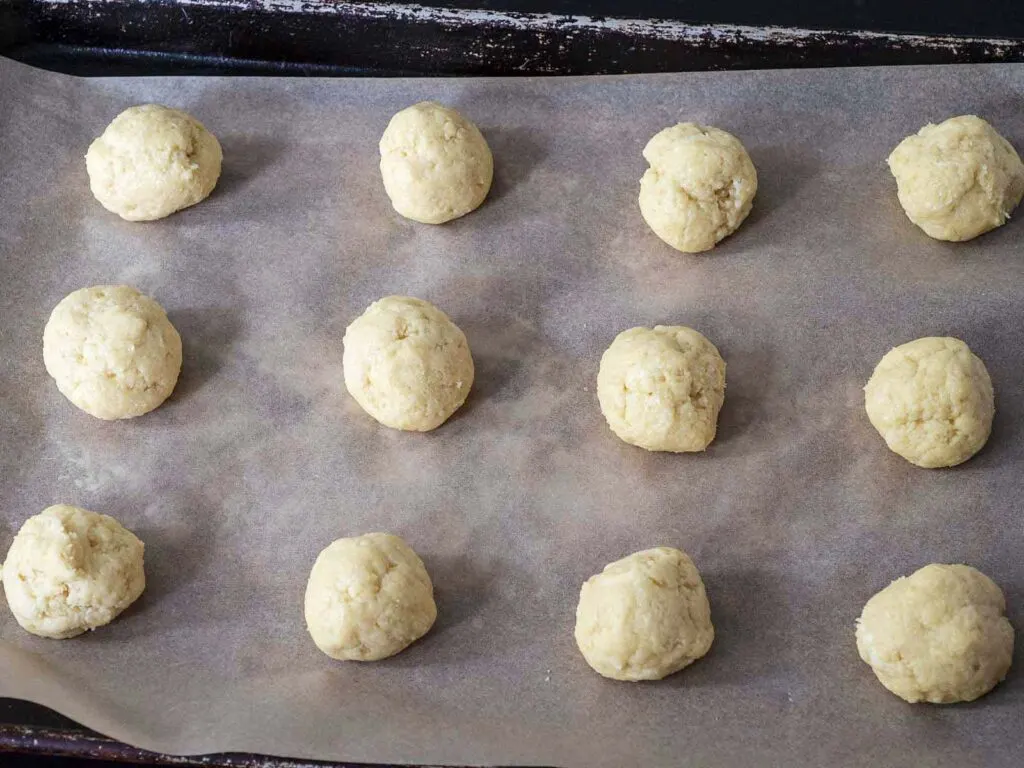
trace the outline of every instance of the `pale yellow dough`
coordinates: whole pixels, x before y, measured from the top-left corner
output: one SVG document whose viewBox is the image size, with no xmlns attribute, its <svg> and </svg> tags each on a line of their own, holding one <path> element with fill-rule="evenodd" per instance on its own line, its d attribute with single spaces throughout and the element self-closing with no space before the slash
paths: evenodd
<svg viewBox="0 0 1024 768">
<path fill-rule="evenodd" d="M 204 200 L 213 191 L 221 172 L 222 152 L 219 142 L 200 122 L 187 113 L 155 104 L 147 104 L 129 108 L 117 116 L 87 150 L 86 163 L 92 193 L 106 209 L 129 221 L 146 221 L 159 219 Z"/>
<path fill-rule="evenodd" d="M 309 633 L 319 649 L 336 660 L 376 661 L 397 654 L 429 631 L 437 616 L 431 581 L 420 558 L 399 536 L 383 533 L 371 533 L 356 537 L 336 540 L 320 553 L 312 569 L 305 594 L 305 617 Z"/>
<path fill-rule="evenodd" d="M 431 101 L 424 101 L 404 109 L 393 116 L 380 140 L 380 168 L 385 189 L 396 211 L 404 217 L 423 223 L 440 224 L 465 215 L 480 206 L 488 194 L 493 176 L 493 158 L 486 141 L 477 126 L 455 110 Z"/>
<path fill-rule="evenodd" d="M 690 123 L 681 123 L 657 133 L 644 148 L 643 155 L 650 166 L 641 179 L 639 206 L 645 221 L 662 240 L 679 251 L 693 253 L 709 250 L 739 227 L 750 212 L 757 189 L 756 170 L 745 148 L 736 137 L 717 128 Z"/>
<path fill-rule="evenodd" d="M 905 139 L 893 150 L 888 159 L 890 169 L 897 182 L 899 200 L 909 219 L 931 237 L 948 241 L 965 241 L 1003 225 L 1024 195 L 1024 165 L 1015 150 L 988 122 L 974 115 L 965 115 L 949 119 L 937 125 L 929 124 Z"/>
<path fill-rule="evenodd" d="M 145 584 L 143 543 L 114 518 L 68 505 L 53 505 L 25 522 L 13 541 L 2 568 L 2 581 L 8 604 L 17 622 L 28 632 L 47 638 L 66 639 L 110 623 L 142 594 Z"/>
<path fill-rule="evenodd" d="M 45 327 L 43 335 L 43 354 L 45 366 L 60 390 L 75 406 L 96 417 L 107 420 L 136 417 L 157 408 L 171 394 L 177 381 L 182 361 L 182 340 L 159 304 L 130 286 L 94 286 L 73 292 L 56 305 Z"/>
<path fill-rule="evenodd" d="M 887 353 L 878 364 L 865 388 L 865 407 L 870 421 L 892 450 L 915 465 L 926 468 L 950 467 L 966 461 L 982 448 L 990 435 L 995 409 L 992 383 L 984 363 L 959 339 L 948 337 L 925 337 L 899 346 Z"/>
<path fill-rule="evenodd" d="M 602 357 L 597 380 L 597 393 L 601 409 L 611 430 L 625 442 L 652 451 L 686 452 L 703 451 L 715 438 L 718 415 L 724 401 L 726 364 L 713 344 L 699 332 L 684 326 L 657 326 L 652 329 L 641 327 L 629 329 L 619 334 Z"/>
<path fill-rule="evenodd" d="M 857 622 L 856 635 L 858 653 L 888 690 L 909 702 L 949 703 L 974 700 L 988 692 L 1006 676 L 1011 664 L 1014 642 L 1014 630 L 1005 616 L 1005 599 L 999 587 L 982 573 L 966 565 L 931 564 L 906 577 L 898 579 L 870 599 Z"/>
<path fill-rule="evenodd" d="M 441 425 L 465 402 L 474 379 L 474 364 L 465 335 L 443 312 L 428 302 L 411 297 L 391 296 L 375 302 L 347 328 L 344 338 L 343 368 L 345 384 L 350 394 L 368 414 L 385 426 L 406 431 L 429 431 Z"/>
<path fill-rule="evenodd" d="M 709 652 L 714 636 L 709 604 L 700 574 L 691 559 L 679 549 L 661 547 L 638 552 L 610 564 L 583 584 L 576 614 L 575 640 L 588 665 L 603 676 L 624 681 L 658 680 L 678 671 Z"/>
</svg>

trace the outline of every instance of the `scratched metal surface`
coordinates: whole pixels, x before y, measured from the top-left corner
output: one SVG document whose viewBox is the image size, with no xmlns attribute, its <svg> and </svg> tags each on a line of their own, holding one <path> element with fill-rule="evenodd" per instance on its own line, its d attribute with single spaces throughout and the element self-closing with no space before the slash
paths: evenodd
<svg viewBox="0 0 1024 768">
<path fill-rule="evenodd" d="M 86 760 L 88 768 L 103 768 L 107 765 L 128 763 L 155 766 L 174 766 L 178 768 L 325 768 L 367 768 L 366 764 L 346 763 L 328 763 L 253 755 L 233 754 L 198 756 L 181 756 L 165 755 L 136 748 L 113 740 L 91 731 L 41 706 L 16 700 L 0 698 L 0 767 L 19 765 L 21 756 L 52 756 L 69 759 L 68 768 Z M 378 764 L 371 768 L 395 768 L 399 767 Z M 93 761 L 109 761 L 100 764 Z"/>
<path fill-rule="evenodd" d="M 815 27 L 769 26 L 722 22 L 722 15 L 700 10 L 714 5 L 686 4 L 687 21 L 680 21 L 681 6 L 662 2 L 663 19 L 600 17 L 584 3 L 551 1 L 549 13 L 429 8 L 403 3 L 360 3 L 329 0 L 173 0 L 157 4 L 140 0 L 0 0 L 0 52 L 34 65 L 82 74 L 209 73 L 331 75 L 509 75 L 604 74 L 786 67 L 1024 61 L 1024 17 L 1007 13 L 999 24 L 989 24 L 1007 0 L 982 0 L 972 5 L 976 22 L 949 35 L 950 22 L 940 6 L 930 6 L 928 15 L 914 14 L 917 32 L 837 29 L 866 19 L 857 13 L 834 10 L 779 18 L 814 23 Z M 750 10 L 746 18 L 764 19 L 763 11 Z M 508 8 L 509 4 L 482 0 L 480 4 Z M 902 24 L 898 15 L 887 19 L 889 26 Z"/>
</svg>

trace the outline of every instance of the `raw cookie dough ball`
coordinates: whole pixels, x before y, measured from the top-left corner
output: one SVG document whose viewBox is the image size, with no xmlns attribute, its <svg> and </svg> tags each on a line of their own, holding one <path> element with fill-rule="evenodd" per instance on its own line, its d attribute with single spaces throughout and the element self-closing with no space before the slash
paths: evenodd
<svg viewBox="0 0 1024 768">
<path fill-rule="evenodd" d="M 77 407 L 98 418 L 109 420 L 135 417 L 155 409 L 170 395 L 176 383 L 182 363 L 181 339 L 159 303 L 130 286 L 96 286 L 75 291 L 58 303 L 45 326 L 43 337 L 44 364 L 60 391 Z"/>
<path fill-rule="evenodd" d="M 368 414 L 385 426 L 408 431 L 429 431 L 441 425 L 465 402 L 474 379 L 474 365 L 465 335 L 442 311 L 426 301 L 402 296 L 390 296 L 375 302 L 347 328 L 344 338 L 343 368 L 345 384 L 350 394 Z"/>
<path fill-rule="evenodd" d="M 639 206 L 645 221 L 662 240 L 679 251 L 693 253 L 709 250 L 739 227 L 750 212 L 757 187 L 756 170 L 745 148 L 737 138 L 717 128 L 690 123 L 681 123 L 658 132 L 646 145 L 643 154 L 650 166 L 641 179 Z"/>
<path fill-rule="evenodd" d="M 985 694 L 1006 676 L 1011 664 L 1015 632 L 1006 617 L 1004 596 L 998 586 L 978 570 L 965 565 L 930 564 L 907 577 L 900 578 L 868 600 L 857 623 L 856 634 L 858 653 L 888 690 L 909 702 L 949 703 L 974 700 Z"/>
<path fill-rule="evenodd" d="M 652 328 L 636 327 L 620 333 L 603 355 L 597 379 L 597 393 L 601 409 L 612 431 L 625 442 L 652 451 L 688 452 L 704 450 L 715 438 L 719 412 L 724 402 L 725 380 L 725 363 L 715 346 L 699 332 L 684 326 L 656 326 Z"/>
<path fill-rule="evenodd" d="M 312 569 L 305 594 L 305 617 L 309 633 L 320 650 L 335 659 L 365 661 L 375 661 L 397 654 L 429 631 L 437 615 L 431 580 L 420 558 L 399 536 L 383 533 L 369 533 L 361 536 L 336 540 L 320 553 Z"/>
<path fill-rule="evenodd" d="M 933 238 L 950 241 L 968 240 L 1004 224 L 1024 194 L 1024 166 L 1014 148 L 984 120 L 972 114 L 949 119 L 937 125 L 930 124 L 903 140 L 888 157 L 889 167 L 897 182 L 899 200 L 909 219 Z"/>
<path fill-rule="evenodd" d="M 949 467 L 965 462 L 981 449 L 989 437 L 994 415 L 994 395 L 991 380 L 983 362 L 960 339 L 945 337 L 925 337 L 896 347 L 886 354 L 878 364 L 865 388 L 865 406 L 869 419 L 891 450 L 918 466 L 926 468 Z"/>
<path fill-rule="evenodd" d="M 2 579 L 8 605 L 17 621 L 28 632 L 47 638 L 66 639 L 110 623 L 142 594 L 145 584 L 143 543 L 112 517 L 60 503 L 25 521 L 13 542 L 2 567 Z"/>
<path fill-rule="evenodd" d="M 423 223 L 440 224 L 462 216 L 478 208 L 489 193 L 493 174 L 493 158 L 486 141 L 477 127 L 455 110 L 426 100 L 402 110 L 391 119 L 380 141 L 380 168 L 385 189 L 396 211 L 404 217 Z"/>
<path fill-rule="evenodd" d="M 700 574 L 691 559 L 679 549 L 661 547 L 638 552 L 612 563 L 583 583 L 576 615 L 575 640 L 588 665 L 603 676 L 624 681 L 657 680 L 679 671 L 708 652 L 714 637 L 709 604 Z"/>
<path fill-rule="evenodd" d="M 195 118 L 181 111 L 154 104 L 130 107 L 117 116 L 88 149 L 86 161 L 92 193 L 106 209 L 129 221 L 145 221 L 159 219 L 204 200 L 213 190 L 221 173 L 222 151 L 216 138 Z"/>
</svg>

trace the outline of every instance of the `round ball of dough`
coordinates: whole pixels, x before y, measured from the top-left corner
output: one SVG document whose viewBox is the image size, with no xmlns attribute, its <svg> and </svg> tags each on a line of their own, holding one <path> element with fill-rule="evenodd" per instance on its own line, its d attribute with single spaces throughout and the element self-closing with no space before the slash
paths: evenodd
<svg viewBox="0 0 1024 768">
<path fill-rule="evenodd" d="M 60 503 L 25 521 L 13 542 L 2 567 L 2 580 L 8 604 L 17 622 L 28 632 L 47 638 L 66 639 L 110 623 L 142 594 L 145 584 L 143 543 L 112 517 Z"/>
<path fill-rule="evenodd" d="M 182 364 L 182 341 L 159 303 L 130 286 L 94 286 L 73 292 L 56 305 L 44 329 L 43 352 L 45 366 L 60 391 L 77 407 L 95 417 L 107 420 L 129 418 L 145 414 L 162 404 L 174 389 Z"/>
<path fill-rule="evenodd" d="M 930 564 L 907 577 L 900 578 L 868 600 L 857 623 L 856 634 L 858 653 L 888 690 L 909 702 L 949 703 L 974 700 L 986 693 L 1005 677 L 1011 665 L 1015 632 L 1006 617 L 1004 596 L 998 586 L 978 570 L 965 565 Z"/>
<path fill-rule="evenodd" d="M 465 335 L 442 311 L 426 301 L 402 296 L 390 296 L 375 302 L 347 328 L 344 338 L 343 368 L 345 384 L 350 394 L 368 414 L 385 426 L 406 431 L 429 431 L 441 425 L 465 402 L 474 379 L 474 365 Z"/>
<path fill-rule="evenodd" d="M 603 676 L 618 680 L 632 681 L 661 679 L 680 670 L 707 653 L 714 637 L 709 604 L 700 574 L 691 559 L 679 549 L 661 547 L 638 552 L 612 563 L 583 583 L 576 615 L 575 640 L 588 665 Z"/>
<path fill-rule="evenodd" d="M 440 224 L 462 216 L 478 208 L 489 193 L 493 175 L 493 158 L 486 141 L 477 127 L 455 110 L 430 101 L 425 101 L 402 110 L 391 119 L 379 143 L 381 159 L 380 168 L 385 189 L 396 211 L 403 216 L 421 223 Z"/>
<path fill-rule="evenodd" d="M 959 339 L 947 337 L 926 337 L 895 347 L 880 360 L 865 388 L 865 407 L 871 423 L 893 451 L 919 467 L 930 468 L 955 466 L 969 459 L 983 447 L 989 437 L 994 415 L 994 394 L 991 380 L 983 362 Z"/>
<path fill-rule="evenodd" d="M 704 450 L 715 438 L 719 411 L 724 403 L 725 381 L 725 363 L 715 346 L 699 332 L 684 326 L 658 326 L 651 328 L 638 327 L 621 332 L 602 356 L 597 380 L 597 393 L 601 409 L 611 430 L 625 442 L 652 451 L 691 452 Z"/>
<path fill-rule="evenodd" d="M 159 219 L 204 200 L 213 191 L 221 172 L 222 152 L 219 142 L 200 122 L 187 113 L 155 104 L 147 104 L 129 108 L 117 116 L 87 150 L 86 163 L 92 193 L 106 209 L 129 221 L 146 221 Z"/>
<path fill-rule="evenodd" d="M 369 533 L 361 536 L 336 540 L 320 553 L 312 569 L 305 594 L 305 617 L 309 633 L 320 650 L 335 659 L 363 661 L 375 661 L 397 654 L 429 631 L 437 616 L 431 581 L 421 560 L 402 538 L 387 533 Z"/>
<path fill-rule="evenodd" d="M 949 119 L 937 125 L 930 124 L 903 140 L 888 157 L 888 164 L 898 186 L 898 198 L 909 219 L 931 237 L 948 241 L 968 240 L 1004 224 L 1024 194 L 1024 166 L 1014 148 L 984 120 L 972 114 Z"/>
<path fill-rule="evenodd" d="M 649 227 L 666 243 L 681 252 L 694 253 L 708 250 L 737 229 L 749 214 L 757 188 L 756 170 L 745 148 L 737 138 L 717 128 L 690 123 L 681 123 L 658 132 L 646 145 L 642 153 L 650 166 L 641 179 L 639 201 L 640 210 Z"/>
</svg>

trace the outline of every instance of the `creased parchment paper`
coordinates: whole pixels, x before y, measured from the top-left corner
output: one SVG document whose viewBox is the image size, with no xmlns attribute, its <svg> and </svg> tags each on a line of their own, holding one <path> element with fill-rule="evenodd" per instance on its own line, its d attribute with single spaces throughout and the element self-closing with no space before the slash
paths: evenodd
<svg viewBox="0 0 1024 768">
<path fill-rule="evenodd" d="M 1024 261 L 1020 221 L 964 245 L 933 242 L 905 220 L 883 159 L 901 138 L 927 122 L 975 111 L 1024 148 L 1024 66 L 695 74 L 623 78 L 478 80 L 73 79 L 2 63 L 0 267 L 2 437 L 0 551 L 25 518 L 58 501 L 113 514 L 145 540 L 149 586 L 143 598 L 113 625 L 69 642 L 34 639 L 0 610 L 0 695 L 39 701 L 113 737 L 152 749 L 180 753 L 240 751 L 351 761 L 569 766 L 1019 766 L 1024 756 L 1022 657 L 1006 682 L 973 706 L 909 706 L 886 692 L 856 655 L 853 623 L 866 599 L 893 579 L 931 561 L 972 563 L 1004 587 L 1017 630 L 1024 629 L 1021 499 L 1024 494 Z M 103 282 L 131 282 L 160 300 L 185 341 L 184 373 L 170 402 L 138 420 L 107 424 L 76 411 L 47 379 L 40 338 L 51 307 L 70 290 Z M 654 685 L 607 682 L 586 667 L 571 638 L 579 585 L 608 561 L 662 543 L 688 550 L 704 574 L 717 634 L 710 654 L 680 674 Z M 435 433 L 405 434 L 378 426 L 345 394 L 341 369 L 343 330 L 371 301 L 394 292 L 426 298 L 444 309 L 466 331 L 478 368 L 467 406 Z M 332 662 L 306 636 L 301 605 L 307 573 L 318 551 L 336 537 L 378 530 L 400 533 L 422 554 L 436 585 L 440 619 L 428 637 L 390 661 L 373 664 Z M 704 455 L 649 454 L 618 441 L 603 422 L 593 389 L 600 355 L 619 330 L 657 323 L 693 325 L 717 344 L 729 367 L 718 438 Z M 999 407 L 989 446 L 966 465 L 949 471 L 918 470 L 888 451 L 863 412 L 861 387 L 888 348 L 921 335 L 959 335 L 987 362 Z M 111 118 L 128 105 L 152 100 L 198 115 L 224 144 L 224 176 L 210 200 L 158 223 L 126 223 L 103 210 L 90 194 L 82 155 Z M 647 229 L 636 206 L 642 147 L 654 132 L 681 119 L 712 123 L 741 137 L 758 168 L 760 187 L 752 215 L 738 233 L 704 256 L 677 255 Z M 376 141 L 394 111 L 427 97 L 454 105 L 479 124 L 495 153 L 496 184 L 482 209 L 443 228 L 409 223 L 393 213 L 379 181 Z"/>
</svg>

